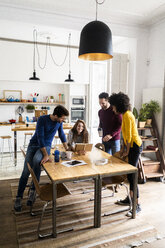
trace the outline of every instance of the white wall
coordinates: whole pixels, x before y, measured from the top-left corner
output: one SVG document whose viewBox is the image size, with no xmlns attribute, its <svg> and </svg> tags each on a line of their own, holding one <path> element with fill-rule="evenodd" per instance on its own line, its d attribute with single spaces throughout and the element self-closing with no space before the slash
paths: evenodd
<svg viewBox="0 0 165 248">
<path fill-rule="evenodd" d="M 155 27 L 150 30 L 150 35 L 147 28 L 140 28 L 135 26 L 116 24 L 107 22 L 112 31 L 113 35 L 126 37 L 126 40 L 114 49 L 114 52 L 121 52 L 125 53 L 128 52 L 130 61 L 129 64 L 129 92 L 128 92 L 132 105 L 137 107 L 139 110 L 142 100 L 142 89 L 147 87 L 154 86 L 158 84 L 162 85 L 164 73 L 164 66 L 162 66 L 162 62 L 164 53 L 164 26 L 162 23 L 161 27 Z M 65 44 L 70 30 L 72 33 L 72 44 L 77 45 L 78 47 L 80 30 L 83 26 L 83 20 L 76 27 L 77 23 L 69 23 L 65 26 L 64 19 L 61 27 L 35 24 L 39 22 L 31 23 L 23 23 L 16 21 L 0 20 L 0 36 L 5 37 L 23 39 L 32 40 L 32 34 L 33 28 L 37 28 L 40 33 L 47 31 L 49 33 L 53 33 L 53 42 Z M 32 45 L 24 44 L 9 44 L 0 41 L 1 44 L 0 49 L 0 53 L 4 60 L 0 60 L 0 80 L 28 80 L 32 73 L 32 59 L 33 49 Z M 39 76 L 41 80 L 59 83 L 63 82 L 67 78 L 68 72 L 68 63 L 60 68 L 54 66 L 49 57 L 49 61 L 47 69 L 44 72 L 37 67 L 37 76 Z M 72 78 L 74 78 L 76 82 L 89 82 L 89 66 L 88 62 L 82 61 L 77 58 L 78 53 L 78 49 L 72 49 Z M 58 60 L 60 62 L 65 52 L 62 48 L 55 49 L 55 56 Z M 149 57 L 151 62 L 148 67 L 147 63 Z M 64 28 L 64 26 L 68 28 L 68 24 L 73 30 Z M 40 41 L 44 41 L 45 38 L 40 37 Z M 54 20 L 59 17 L 54 16 Z"/>
<path fill-rule="evenodd" d="M 164 87 L 164 79 L 165 59 L 165 19 L 162 23 L 155 25 L 154 26 L 150 28 L 149 40 L 148 45 L 148 51 L 149 49 L 148 57 L 149 63 L 148 68 L 147 87 Z"/>
<path fill-rule="evenodd" d="M 0 80 L 11 80 L 26 81 L 32 76 L 33 68 L 33 44 L 28 44 L 12 42 L 0 41 L 0 52 L 1 56 L 0 65 L 1 71 L 0 76 Z M 60 66 L 55 66 L 49 54 L 48 53 L 47 65 L 45 69 L 43 70 L 38 67 L 38 59 L 36 55 L 36 69 L 37 75 L 41 81 L 50 82 L 56 82 L 54 83 L 64 82 L 66 78 L 67 80 L 69 68 L 68 56 L 64 65 L 59 67 Z M 71 49 L 71 64 L 72 78 L 77 82 L 89 82 L 89 70 L 88 63 L 84 63 L 82 60 L 78 59 L 78 49 Z M 65 57 L 66 52 L 66 48 L 56 47 L 51 48 L 56 63 L 61 64 Z M 45 56 L 45 46 L 39 46 L 41 64 L 43 67 Z"/>
<path fill-rule="evenodd" d="M 157 121 L 157 124 L 159 133 L 161 140 L 162 143 L 163 139 L 162 135 L 163 131 L 163 104 L 164 98 L 163 96 L 164 92 L 164 88 L 160 87 L 162 88 L 157 88 L 153 87 L 155 88 L 150 87 L 150 88 L 143 89 L 143 103 L 150 102 L 152 100 L 158 101 L 158 102 L 160 105 L 161 109 L 160 113 L 156 113 L 155 117 Z"/>
</svg>

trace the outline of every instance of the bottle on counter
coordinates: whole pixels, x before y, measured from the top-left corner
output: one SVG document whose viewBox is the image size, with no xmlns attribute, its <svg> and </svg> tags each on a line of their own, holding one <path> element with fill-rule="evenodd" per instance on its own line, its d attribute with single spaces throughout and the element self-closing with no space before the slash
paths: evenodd
<svg viewBox="0 0 165 248">
<path fill-rule="evenodd" d="M 54 160 L 55 162 L 59 162 L 60 153 L 57 147 L 55 149 L 54 156 Z"/>
</svg>

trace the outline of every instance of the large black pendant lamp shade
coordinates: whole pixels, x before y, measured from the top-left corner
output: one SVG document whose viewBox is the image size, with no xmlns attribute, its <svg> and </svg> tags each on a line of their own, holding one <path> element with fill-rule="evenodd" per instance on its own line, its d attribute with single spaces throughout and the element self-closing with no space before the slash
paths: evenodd
<svg viewBox="0 0 165 248">
<path fill-rule="evenodd" d="M 79 52 L 79 58 L 82 59 L 94 61 L 107 60 L 113 58 L 112 45 L 112 34 L 110 29 L 106 24 L 102 22 L 97 20 L 97 5 L 99 4 L 98 0 L 96 0 L 96 20 L 89 23 L 82 29 L 80 37 Z"/>
<path fill-rule="evenodd" d="M 89 60 L 93 61 L 106 60 L 113 58 L 112 47 L 112 36 L 111 31 L 108 26 L 104 23 L 100 21 L 93 21 L 89 23 L 82 29 L 80 38 L 79 53 L 79 58 L 82 59 Z"/>
</svg>

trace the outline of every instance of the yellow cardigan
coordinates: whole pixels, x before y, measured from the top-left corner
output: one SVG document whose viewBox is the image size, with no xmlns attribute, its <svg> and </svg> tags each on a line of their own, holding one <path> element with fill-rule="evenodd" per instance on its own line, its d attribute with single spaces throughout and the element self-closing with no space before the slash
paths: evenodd
<svg viewBox="0 0 165 248">
<path fill-rule="evenodd" d="M 131 143 L 131 147 L 133 147 L 133 142 L 134 142 L 139 146 L 141 146 L 142 142 L 141 138 L 139 136 L 135 121 L 135 118 L 131 111 L 126 111 L 122 116 L 122 133 L 124 141 L 125 144 L 130 143 Z"/>
</svg>

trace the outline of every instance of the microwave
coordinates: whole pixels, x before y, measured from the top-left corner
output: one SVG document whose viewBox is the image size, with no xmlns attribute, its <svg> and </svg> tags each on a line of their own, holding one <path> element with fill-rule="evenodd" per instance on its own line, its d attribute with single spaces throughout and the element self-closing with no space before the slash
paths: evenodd
<svg viewBox="0 0 165 248">
<path fill-rule="evenodd" d="M 76 106 L 80 106 L 85 107 L 85 96 L 72 96 L 71 99 L 71 106 L 76 107 Z"/>
</svg>

